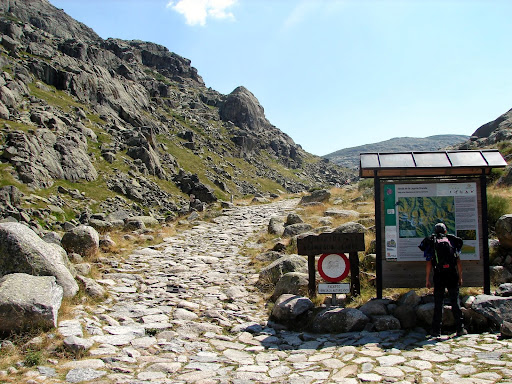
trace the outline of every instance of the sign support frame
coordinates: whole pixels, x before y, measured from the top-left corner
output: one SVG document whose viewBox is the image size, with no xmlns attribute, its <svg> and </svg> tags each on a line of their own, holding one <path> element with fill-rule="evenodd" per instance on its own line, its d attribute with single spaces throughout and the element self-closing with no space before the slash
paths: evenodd
<svg viewBox="0 0 512 384">
<path fill-rule="evenodd" d="M 441 183 L 456 180 L 455 182 L 460 182 L 465 179 L 472 180 L 477 182 L 477 195 L 482 205 L 478 207 L 481 218 L 480 229 L 480 237 L 484 239 L 481 243 L 480 248 L 481 266 L 483 269 L 481 271 L 483 279 L 482 287 L 485 294 L 490 294 L 489 248 L 486 239 L 488 238 L 487 207 L 487 180 L 485 170 L 478 176 L 450 177 L 438 177 L 434 178 L 416 177 L 378 177 L 376 170 L 374 173 L 375 203 L 376 252 L 376 297 L 380 300 L 383 296 L 384 276 L 383 257 L 384 253 L 383 236 L 383 219 L 382 212 L 383 206 L 381 184 L 387 182 L 395 183 L 404 180 L 417 181 L 428 181 L 434 183 Z"/>
<path fill-rule="evenodd" d="M 378 299 L 382 299 L 383 288 L 382 273 L 382 238 L 381 207 L 380 178 L 376 170 L 374 172 L 375 215 L 376 239 L 376 295 Z"/>
<path fill-rule="evenodd" d="M 351 294 L 358 297 L 360 293 L 359 264 L 358 251 L 365 251 L 364 233 L 336 233 L 328 232 L 317 235 L 311 235 L 297 238 L 297 243 L 298 255 L 308 255 L 308 274 L 309 278 L 308 285 L 308 291 L 311 298 L 316 297 L 316 275 L 315 256 L 324 253 L 348 253 L 349 257 L 351 282 L 350 286 Z"/>
</svg>

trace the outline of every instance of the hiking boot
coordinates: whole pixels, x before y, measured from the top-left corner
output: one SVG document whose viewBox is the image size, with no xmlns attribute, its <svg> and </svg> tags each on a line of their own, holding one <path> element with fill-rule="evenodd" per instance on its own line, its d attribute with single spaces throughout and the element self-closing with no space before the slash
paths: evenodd
<svg viewBox="0 0 512 384">
<path fill-rule="evenodd" d="M 439 330 L 432 330 L 431 333 L 431 337 L 433 338 L 437 338 L 441 337 L 441 331 Z"/>
<path fill-rule="evenodd" d="M 468 334 L 467 330 L 464 328 L 460 328 L 462 329 L 457 330 L 456 335 L 457 337 L 461 336 L 466 335 Z"/>
</svg>

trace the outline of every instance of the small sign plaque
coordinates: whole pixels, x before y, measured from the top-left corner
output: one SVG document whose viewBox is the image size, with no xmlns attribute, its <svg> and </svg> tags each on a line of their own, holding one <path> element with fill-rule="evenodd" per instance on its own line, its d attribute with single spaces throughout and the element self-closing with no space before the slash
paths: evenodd
<svg viewBox="0 0 512 384">
<path fill-rule="evenodd" d="M 350 284 L 348 283 L 329 283 L 331 284 L 325 283 L 320 283 L 318 286 L 318 293 L 323 294 L 336 294 L 349 293 L 350 291 Z"/>
</svg>

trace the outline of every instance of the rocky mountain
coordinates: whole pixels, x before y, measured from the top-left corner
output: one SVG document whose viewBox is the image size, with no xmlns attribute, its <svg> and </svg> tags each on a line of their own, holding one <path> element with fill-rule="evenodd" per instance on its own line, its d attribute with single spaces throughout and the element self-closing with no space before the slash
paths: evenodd
<svg viewBox="0 0 512 384">
<path fill-rule="evenodd" d="M 459 146 L 459 149 L 467 149 L 490 148 L 488 147 L 498 148 L 502 154 L 508 161 L 512 159 L 512 111 L 511 109 L 494 120 L 483 125 L 476 130 L 468 141 Z"/>
<path fill-rule="evenodd" d="M 390 152 L 413 151 L 435 151 L 461 144 L 469 139 L 469 136 L 459 135 L 448 135 L 436 135 L 423 138 L 403 137 L 399 137 L 376 143 L 342 149 L 323 156 L 324 158 L 344 167 L 355 168 L 359 167 L 359 157 L 360 153 L 369 152 Z"/>
<path fill-rule="evenodd" d="M 44 0 L 0 0 L 0 7 L 0 186 L 8 186 L 0 195 L 0 217 L 12 216 L 18 219 L 40 216 L 34 226 L 55 218 L 62 220 L 101 212 L 107 214 L 121 209 L 161 217 L 174 216 L 188 206 L 190 194 L 205 203 L 249 194 L 295 192 L 342 182 L 353 177 L 353 173 L 308 153 L 266 119 L 263 108 L 253 94 L 244 87 L 238 87 L 230 95 L 224 95 L 206 86 L 191 62 L 162 46 L 149 42 L 101 38 L 92 30 Z"/>
</svg>

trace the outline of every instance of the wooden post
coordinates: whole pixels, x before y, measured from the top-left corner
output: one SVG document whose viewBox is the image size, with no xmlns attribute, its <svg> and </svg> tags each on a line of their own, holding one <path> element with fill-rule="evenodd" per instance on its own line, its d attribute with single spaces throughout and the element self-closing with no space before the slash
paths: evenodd
<svg viewBox="0 0 512 384">
<path fill-rule="evenodd" d="M 360 294 L 360 288 L 359 265 L 359 260 L 358 253 L 356 252 L 350 252 L 349 255 L 350 268 L 351 284 L 350 288 L 351 290 L 351 294 L 354 296 L 359 296 Z"/>
<path fill-rule="evenodd" d="M 489 255 L 488 232 L 488 225 L 487 202 L 487 193 L 486 189 L 487 187 L 485 171 L 486 170 L 482 169 L 482 174 L 480 177 L 481 208 L 482 212 L 481 214 L 482 224 L 482 232 L 481 236 L 483 240 L 482 243 L 482 251 L 484 274 L 484 294 L 490 295 L 490 272 L 489 268 L 490 266 Z"/>
<path fill-rule="evenodd" d="M 315 256 L 313 255 L 308 255 L 308 272 L 309 276 L 308 287 L 310 299 L 316 297 L 316 275 Z"/>
<path fill-rule="evenodd" d="M 380 179 L 377 175 L 377 171 L 374 171 L 374 187 L 375 209 L 375 217 L 376 239 L 376 290 L 377 298 L 380 299 L 382 298 L 383 285 L 382 276 L 382 236 L 381 213 L 381 207 L 380 184 Z"/>
</svg>

